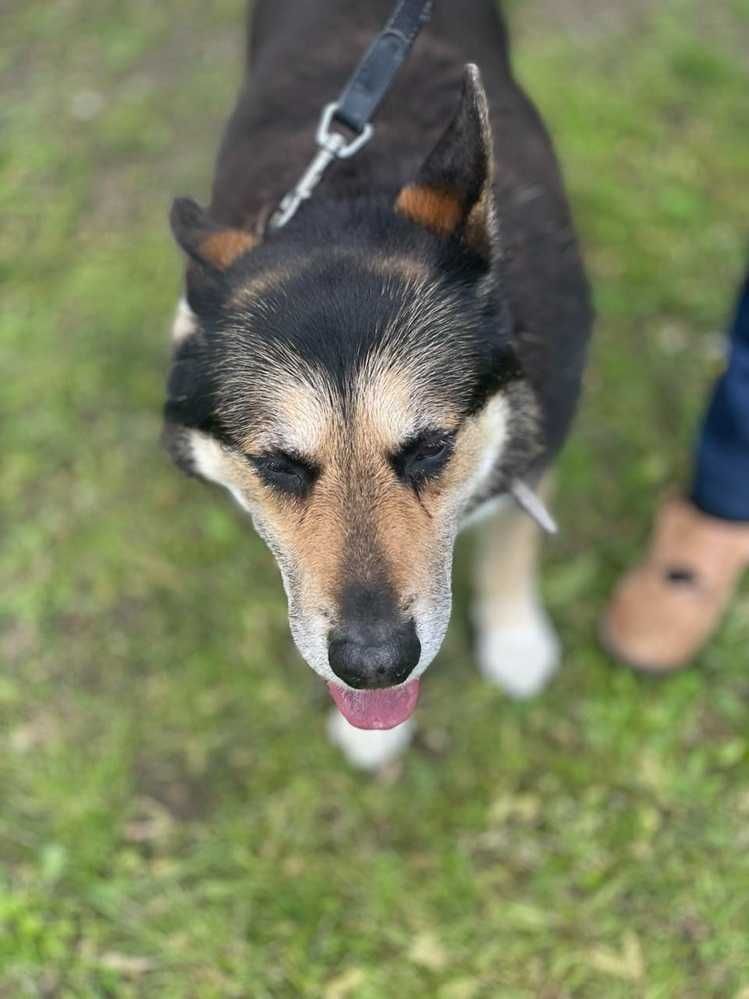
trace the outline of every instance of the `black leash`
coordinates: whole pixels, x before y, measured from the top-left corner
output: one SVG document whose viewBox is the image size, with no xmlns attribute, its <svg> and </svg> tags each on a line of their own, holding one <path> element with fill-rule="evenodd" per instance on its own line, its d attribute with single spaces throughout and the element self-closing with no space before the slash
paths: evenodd
<svg viewBox="0 0 749 999">
<path fill-rule="evenodd" d="M 293 217 L 302 202 L 311 196 L 327 168 L 333 160 L 351 157 L 369 141 L 373 133 L 372 120 L 413 45 L 419 32 L 431 16 L 432 0 L 400 0 L 383 30 L 371 44 L 338 99 L 324 107 L 316 135 L 317 153 L 293 190 L 287 193 L 269 220 L 269 228 L 274 229 L 282 227 Z M 355 133 L 355 138 L 348 142 L 341 132 L 334 132 L 331 127 L 336 120 Z"/>
<path fill-rule="evenodd" d="M 338 100 L 334 117 L 359 135 L 374 116 L 392 83 L 401 65 L 407 57 L 418 34 L 431 16 L 432 3 L 421 0 L 401 0 L 381 34 L 373 41 Z"/>
</svg>

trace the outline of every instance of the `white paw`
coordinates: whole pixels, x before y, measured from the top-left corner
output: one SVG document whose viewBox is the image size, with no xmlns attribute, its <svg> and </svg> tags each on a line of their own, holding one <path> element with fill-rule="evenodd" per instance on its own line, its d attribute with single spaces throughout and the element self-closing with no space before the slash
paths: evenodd
<svg viewBox="0 0 749 999">
<path fill-rule="evenodd" d="M 480 671 L 487 680 L 503 688 L 510 696 L 521 699 L 532 697 L 542 690 L 559 666 L 561 651 L 560 644 L 554 629 L 543 610 L 535 607 L 532 612 L 523 618 L 521 623 L 496 625 L 480 628 L 477 652 Z"/>
<path fill-rule="evenodd" d="M 411 740 L 414 727 L 413 721 L 409 720 L 389 730 L 363 730 L 350 725 L 337 709 L 332 709 L 328 719 L 327 728 L 330 741 L 341 749 L 348 762 L 358 768 L 372 771 L 376 771 L 401 755 Z"/>
</svg>

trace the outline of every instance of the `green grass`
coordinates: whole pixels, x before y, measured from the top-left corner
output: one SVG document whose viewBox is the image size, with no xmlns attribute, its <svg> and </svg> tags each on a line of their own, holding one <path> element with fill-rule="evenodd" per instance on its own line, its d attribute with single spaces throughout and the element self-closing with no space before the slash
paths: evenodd
<svg viewBox="0 0 749 999">
<path fill-rule="evenodd" d="M 3 16 L 3 142 L 0 148 L 0 331 L 2 462 L 0 481 L 0 992 L 3 996 L 388 997 L 745 997 L 749 988 L 749 594 L 743 590 L 720 636 L 692 672 L 651 684 L 612 667 L 595 643 L 595 620 L 617 575 L 639 552 L 659 490 L 687 474 L 690 436 L 720 359 L 716 345 L 744 259 L 749 145 L 747 0 L 705 5 L 696 0 L 604 6 L 531 0 L 513 5 L 518 71 L 546 115 L 560 150 L 594 282 L 600 318 L 581 420 L 563 461 L 558 509 L 564 535 L 549 547 L 544 585 L 567 648 L 565 670 L 538 701 L 518 706 L 480 683 L 472 666 L 464 581 L 445 648 L 425 684 L 418 743 L 402 763 L 377 780 L 349 771 L 324 737 L 325 695 L 289 644 L 282 591 L 271 558 L 226 500 L 174 472 L 157 445 L 168 319 L 179 287 L 179 263 L 164 222 L 171 193 L 206 193 L 213 151 L 240 72 L 240 0 L 23 4 L 12 0 Z M 467 577 L 467 541 L 458 555 L 458 580 Z"/>
</svg>

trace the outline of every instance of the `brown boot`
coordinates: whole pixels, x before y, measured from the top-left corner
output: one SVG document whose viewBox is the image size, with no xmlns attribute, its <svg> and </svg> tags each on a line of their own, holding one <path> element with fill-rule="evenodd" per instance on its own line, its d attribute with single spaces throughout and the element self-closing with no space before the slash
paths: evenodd
<svg viewBox="0 0 749 999">
<path fill-rule="evenodd" d="M 665 673 L 686 666 L 699 651 L 717 627 L 742 573 L 749 565 L 749 524 L 728 522 L 706 515 L 685 500 L 671 499 L 665 502 L 658 515 L 649 553 L 645 561 L 625 575 L 619 584 L 601 623 L 601 640 L 606 649 L 617 659 L 637 669 L 654 673 Z"/>
</svg>

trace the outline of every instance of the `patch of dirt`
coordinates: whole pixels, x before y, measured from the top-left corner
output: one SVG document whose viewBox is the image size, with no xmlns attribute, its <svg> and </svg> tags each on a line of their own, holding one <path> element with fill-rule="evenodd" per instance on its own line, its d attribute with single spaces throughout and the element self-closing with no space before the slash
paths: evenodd
<svg viewBox="0 0 749 999">
<path fill-rule="evenodd" d="M 36 630 L 29 624 L 20 620 L 10 619 L 5 623 L 0 622 L 0 661 L 9 666 L 19 666 L 29 658 L 36 647 L 37 639 Z"/>
<path fill-rule="evenodd" d="M 139 814 L 133 817 L 133 829 L 139 828 L 144 821 L 152 822 L 156 811 L 173 821 L 184 822 L 196 821 L 204 818 L 212 811 L 213 801 L 210 777 L 202 779 L 189 772 L 184 760 L 175 757 L 158 759 L 144 757 L 137 762 L 135 769 L 135 796 L 138 801 L 151 803 L 147 817 Z"/>
</svg>

